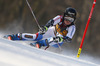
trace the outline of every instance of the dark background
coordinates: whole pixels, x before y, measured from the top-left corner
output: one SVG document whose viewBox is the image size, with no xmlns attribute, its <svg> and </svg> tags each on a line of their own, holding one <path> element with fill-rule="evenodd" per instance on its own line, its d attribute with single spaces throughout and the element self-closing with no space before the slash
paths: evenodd
<svg viewBox="0 0 100 66">
<path fill-rule="evenodd" d="M 73 38 L 73 39 L 72 43 L 68 44 L 64 44 L 63 47 L 66 48 L 65 46 L 66 46 L 72 49 L 77 51 L 80 45 L 81 41 L 84 31 L 88 18 L 91 8 L 92 8 L 93 0 L 28 0 L 33 10 L 40 25 L 44 25 L 48 22 L 47 21 L 58 15 L 63 15 L 64 12 L 67 7 L 72 7 L 76 9 L 77 11 L 76 29 L 76 32 Z M 4 32 L 8 32 L 8 34 L 22 32 L 32 33 L 36 33 L 38 31 L 38 27 L 30 11 L 28 6 L 27 5 L 25 0 L 0 0 L 0 29 L 6 31 Z M 100 28 L 99 30 L 100 26 L 100 0 L 97 0 L 97 3 L 94 9 L 94 11 L 89 25 L 88 29 L 83 46 L 82 53 L 85 54 L 83 53 L 89 54 L 91 55 L 100 57 Z"/>
</svg>

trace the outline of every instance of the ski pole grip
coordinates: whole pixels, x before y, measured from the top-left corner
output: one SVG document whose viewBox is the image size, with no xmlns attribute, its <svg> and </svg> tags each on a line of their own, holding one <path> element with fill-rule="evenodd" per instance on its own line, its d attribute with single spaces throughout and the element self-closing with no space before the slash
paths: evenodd
<svg viewBox="0 0 100 66">
<path fill-rule="evenodd" d="M 82 48 L 79 48 L 77 56 L 77 58 L 79 58 L 81 53 Z"/>
</svg>

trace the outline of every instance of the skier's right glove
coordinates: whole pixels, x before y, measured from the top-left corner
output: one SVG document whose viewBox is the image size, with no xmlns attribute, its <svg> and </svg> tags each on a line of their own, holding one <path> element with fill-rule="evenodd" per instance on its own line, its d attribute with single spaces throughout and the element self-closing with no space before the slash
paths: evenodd
<svg viewBox="0 0 100 66">
<path fill-rule="evenodd" d="M 42 26 L 40 30 L 39 28 L 39 33 L 41 34 L 45 34 L 45 32 L 49 29 L 45 26 L 43 26 L 43 28 Z"/>
</svg>

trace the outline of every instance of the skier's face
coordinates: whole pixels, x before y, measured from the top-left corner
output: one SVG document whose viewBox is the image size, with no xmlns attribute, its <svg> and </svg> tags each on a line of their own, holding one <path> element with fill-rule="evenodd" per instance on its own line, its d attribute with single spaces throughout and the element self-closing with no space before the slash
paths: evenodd
<svg viewBox="0 0 100 66">
<path fill-rule="evenodd" d="M 69 17 L 64 17 L 64 21 L 65 25 L 69 25 L 75 20 L 73 18 Z"/>
<path fill-rule="evenodd" d="M 64 20 L 65 25 L 70 25 L 72 23 L 69 21 Z"/>
</svg>

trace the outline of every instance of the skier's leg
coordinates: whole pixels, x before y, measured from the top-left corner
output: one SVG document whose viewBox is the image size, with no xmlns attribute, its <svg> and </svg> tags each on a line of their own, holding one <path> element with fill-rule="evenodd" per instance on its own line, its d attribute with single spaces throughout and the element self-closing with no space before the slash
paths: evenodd
<svg viewBox="0 0 100 66">
<path fill-rule="evenodd" d="M 22 36 L 22 39 L 33 41 L 37 41 L 42 39 L 44 37 L 42 35 L 38 33 L 34 34 L 26 33 L 22 33 L 21 38 Z"/>
<path fill-rule="evenodd" d="M 43 35 L 43 38 L 47 38 L 46 39 L 39 41 L 38 41 L 34 44 L 33 42 L 32 45 L 36 46 L 36 44 L 39 44 L 41 46 L 39 47 L 44 46 L 50 46 L 48 45 L 55 47 L 57 47 L 57 48 L 62 45 L 63 43 L 64 42 L 59 42 L 57 43 L 52 40 L 53 38 L 54 36 L 55 38 L 54 30 L 55 32 L 55 27 L 53 26 L 54 27 L 50 27 L 47 32 Z M 58 46 L 58 45 L 59 45 L 59 46 Z"/>
<path fill-rule="evenodd" d="M 56 48 L 60 48 L 58 47 L 60 46 L 64 43 L 63 42 L 59 42 L 57 43 L 52 40 L 53 37 L 50 38 L 49 38 L 42 40 L 38 41 L 35 43 L 31 43 L 31 45 L 37 47 L 37 48 L 41 48 L 43 46 L 48 46 L 46 47 L 52 46 Z"/>
<path fill-rule="evenodd" d="M 44 37 L 42 35 L 38 33 L 34 34 L 26 33 L 17 33 L 19 34 L 15 34 L 4 36 L 8 38 L 10 37 L 12 41 L 13 40 L 29 40 L 33 41 L 37 40 L 40 40 Z"/>
<path fill-rule="evenodd" d="M 43 46 L 49 46 L 47 39 L 42 40 L 38 41 L 34 43 L 29 44 L 35 47 L 40 48 Z"/>
<path fill-rule="evenodd" d="M 53 37 L 55 37 L 54 31 L 55 29 L 54 25 L 53 27 L 48 28 L 48 30 L 44 35 L 43 33 L 43 38 L 46 38 L 46 39 L 38 41 L 36 43 L 32 43 L 29 45 L 36 46 L 37 48 L 37 44 L 40 46 L 39 48 L 42 46 L 49 46 L 48 41 L 47 43 L 47 38 Z"/>
</svg>

